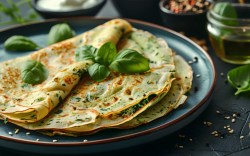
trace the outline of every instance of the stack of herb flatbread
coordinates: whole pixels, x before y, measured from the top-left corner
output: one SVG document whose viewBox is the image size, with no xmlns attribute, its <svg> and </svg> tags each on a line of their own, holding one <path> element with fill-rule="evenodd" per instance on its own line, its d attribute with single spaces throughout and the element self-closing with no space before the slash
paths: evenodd
<svg viewBox="0 0 250 156">
<path fill-rule="evenodd" d="M 184 94 L 191 88 L 192 82 L 192 69 L 181 56 L 175 55 L 168 46 L 165 40 L 158 38 L 149 32 L 133 28 L 127 21 L 120 19 L 114 19 L 73 38 L 57 43 L 26 56 L 0 63 L 0 112 L 1 118 L 29 130 L 37 130 L 49 135 L 59 134 L 64 135 L 79 135 L 90 134 L 106 128 L 119 128 L 121 129 L 135 127 L 152 121 L 165 115 L 185 102 L 187 96 Z M 79 46 L 88 45 L 98 48 L 107 42 L 114 43 L 119 51 L 125 49 L 132 49 L 137 51 L 149 60 L 150 69 L 146 72 L 134 74 L 128 74 L 113 72 L 103 81 L 97 82 L 90 77 L 87 73 L 88 67 L 94 63 L 92 60 L 75 61 L 75 51 Z M 47 70 L 47 79 L 37 84 L 29 84 L 24 82 L 22 78 L 22 65 L 32 60 L 38 62 L 36 68 L 41 63 Z"/>
</svg>

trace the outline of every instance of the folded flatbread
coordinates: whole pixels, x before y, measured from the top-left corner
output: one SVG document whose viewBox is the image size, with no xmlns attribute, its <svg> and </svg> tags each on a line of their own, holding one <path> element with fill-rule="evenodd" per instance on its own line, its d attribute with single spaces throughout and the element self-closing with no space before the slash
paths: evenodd
<svg viewBox="0 0 250 156">
<path fill-rule="evenodd" d="M 103 44 L 109 41 L 113 42 L 116 44 L 122 36 L 124 34 L 131 31 L 132 27 L 127 21 L 118 19 L 117 20 L 113 20 L 97 27 L 93 30 L 70 39 L 53 45 L 35 52 L 30 55 L 3 62 L 0 63 L 0 115 L 4 118 L 19 122 L 35 122 L 43 118 L 65 98 L 70 93 L 72 89 L 79 81 L 81 76 L 86 70 L 89 65 L 94 63 L 90 61 L 80 62 L 75 62 L 74 57 L 74 53 L 76 48 L 82 45 L 91 45 L 98 48 Z M 24 83 L 21 78 L 21 65 L 28 60 L 36 60 L 45 65 L 49 72 L 48 79 L 40 84 L 34 85 Z"/>
<path fill-rule="evenodd" d="M 175 108 L 184 103 L 187 97 L 184 94 L 191 88 L 192 76 L 192 71 L 189 65 L 180 57 L 174 55 L 172 51 L 168 46 L 165 40 L 158 38 L 149 32 L 133 28 L 126 20 L 116 19 L 107 22 L 74 38 L 53 45 L 47 48 L 38 51 L 28 56 L 0 63 L 0 78 L 6 78 L 0 84 L 1 89 L 0 92 L 0 115 L 4 118 L 8 118 L 10 122 L 30 130 L 39 130 L 48 135 L 60 134 L 63 135 L 79 135 L 90 134 L 106 128 L 128 128 L 138 126 L 149 122 L 163 116 Z M 128 75 L 116 73 L 111 73 L 109 77 L 101 82 L 94 82 L 86 72 L 86 69 L 94 62 L 90 61 L 76 62 L 74 58 L 75 49 L 80 46 L 85 45 L 91 45 L 98 48 L 103 44 L 110 41 L 116 44 L 119 50 L 126 49 L 134 49 L 150 60 L 150 70 L 144 73 Z M 20 64 L 25 60 L 30 59 L 40 61 L 49 69 L 49 76 L 47 80 L 37 85 L 31 85 L 23 83 L 20 77 Z M 6 77 L 11 77 L 11 81 L 7 83 Z"/>
</svg>

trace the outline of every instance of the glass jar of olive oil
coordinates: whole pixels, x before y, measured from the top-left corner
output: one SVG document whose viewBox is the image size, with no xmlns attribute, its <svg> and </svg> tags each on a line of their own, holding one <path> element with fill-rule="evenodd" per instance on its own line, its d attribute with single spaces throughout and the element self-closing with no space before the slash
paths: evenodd
<svg viewBox="0 0 250 156">
<path fill-rule="evenodd" d="M 215 3 L 208 13 L 207 15 L 208 23 L 207 27 L 210 41 L 214 49 L 217 56 L 226 62 L 236 64 L 246 64 L 250 63 L 250 4 L 243 4 L 235 3 L 222 2 L 218 3 Z"/>
</svg>

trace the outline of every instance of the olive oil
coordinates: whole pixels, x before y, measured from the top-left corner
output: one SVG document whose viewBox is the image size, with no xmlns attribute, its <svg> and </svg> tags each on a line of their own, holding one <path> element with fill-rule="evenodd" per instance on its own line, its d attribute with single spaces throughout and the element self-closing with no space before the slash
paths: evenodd
<svg viewBox="0 0 250 156">
<path fill-rule="evenodd" d="M 227 62 L 237 64 L 245 64 L 250 63 L 250 36 L 244 36 L 233 34 L 221 37 L 222 38 L 219 38 L 210 34 L 209 37 L 212 45 L 218 57 Z"/>
</svg>

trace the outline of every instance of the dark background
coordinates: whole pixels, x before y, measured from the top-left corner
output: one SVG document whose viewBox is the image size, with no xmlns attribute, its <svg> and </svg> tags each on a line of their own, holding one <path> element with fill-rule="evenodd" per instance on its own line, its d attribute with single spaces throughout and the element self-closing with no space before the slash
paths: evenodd
<svg viewBox="0 0 250 156">
<path fill-rule="evenodd" d="M 136 155 L 173 156 L 185 155 L 190 156 L 239 156 L 250 156 L 250 127 L 250 119 L 249 115 L 250 111 L 250 94 L 248 93 L 235 96 L 234 94 L 235 90 L 226 82 L 226 73 L 236 65 L 225 63 L 215 56 L 213 51 L 208 42 L 209 52 L 208 52 L 212 58 L 215 64 L 217 72 L 217 80 L 214 93 L 210 103 L 206 110 L 196 119 L 190 124 L 184 128 L 168 136 L 156 141 L 146 144 L 127 149 L 97 154 L 100 155 L 120 155 L 118 156 Z M 97 15 L 97 17 L 108 17 L 112 18 L 120 16 L 109 0 Z M 8 151 L 0 148 L 0 156 L 14 156 L 30 155 L 28 154 L 15 151 Z M 231 134 L 223 127 L 229 125 L 235 131 Z M 27 6 L 23 6 L 21 10 L 25 15 L 29 7 Z M 1 22 L 9 20 L 7 17 L 1 14 Z M 219 136 L 215 136 L 210 133 L 216 131 L 220 132 Z M 204 124 L 204 122 L 211 122 L 211 125 Z M 11 25 L 1 26 L 0 28 L 5 28 Z M 234 115 L 235 122 L 230 121 Z M 240 136 L 245 136 L 241 140 Z M 30 154 L 31 155 L 40 155 L 38 154 Z M 38 20 L 42 20 L 42 18 L 38 18 Z M 230 117 L 230 120 L 225 118 Z M 219 111 L 219 114 L 215 113 Z"/>
</svg>

